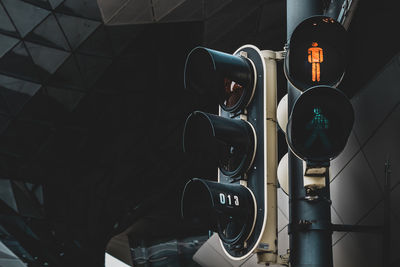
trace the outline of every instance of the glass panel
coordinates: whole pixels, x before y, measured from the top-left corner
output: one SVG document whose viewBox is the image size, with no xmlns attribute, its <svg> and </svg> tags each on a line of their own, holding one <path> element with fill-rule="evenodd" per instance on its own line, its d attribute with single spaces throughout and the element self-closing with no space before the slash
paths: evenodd
<svg viewBox="0 0 400 267">
<path fill-rule="evenodd" d="M 6 76 L 0 74 L 0 82 L 1 88 L 5 88 L 16 92 L 30 96 L 31 96 L 35 95 L 38 90 L 39 90 L 41 86 L 42 85 L 18 79 L 11 77 Z"/>
<path fill-rule="evenodd" d="M 42 78 L 44 73 L 40 73 L 40 71 L 33 62 L 32 59 L 27 52 L 26 48 L 22 42 L 18 43 L 13 49 L 3 56 L 0 60 L 0 72 L 7 74 L 11 76 L 15 76 L 36 82 L 40 82 Z"/>
<path fill-rule="evenodd" d="M 72 48 L 75 49 L 93 33 L 101 24 L 100 22 L 90 20 L 58 13 L 55 14 Z"/>
<path fill-rule="evenodd" d="M 385 182 L 384 165 L 387 159 L 389 159 L 391 164 L 391 185 L 400 184 L 400 167 L 398 163 L 400 162 L 400 141 L 399 137 L 400 133 L 400 108 L 399 106 L 387 117 L 381 120 L 382 123 L 363 147 L 363 150 L 371 168 L 373 171 L 382 189 L 384 189 Z M 375 91 L 376 95 L 382 93 Z"/>
<path fill-rule="evenodd" d="M 43 8 L 50 9 L 51 9 L 51 7 L 48 1 L 46 0 L 24 0 L 22 1 L 28 2 L 32 4 Z"/>
<path fill-rule="evenodd" d="M 61 50 L 59 50 L 31 43 L 25 42 L 26 45 L 30 53 L 35 64 L 40 67 L 43 71 L 48 73 L 49 75 L 54 73 L 58 68 L 67 58 L 70 54 Z"/>
<path fill-rule="evenodd" d="M 86 18 L 95 20 L 102 21 L 102 18 L 99 10 L 98 5 L 96 0 L 78 0 L 80 1 L 72 0 L 66 0 L 55 10 L 58 12 L 64 13 L 66 14 L 75 15 Z"/>
<path fill-rule="evenodd" d="M 19 214 L 25 217 L 42 218 L 43 218 L 43 213 L 40 208 L 40 205 L 39 205 L 33 201 L 32 202 L 32 197 L 24 190 L 22 190 L 16 183 L 18 182 L 13 181 L 13 188 L 15 199 L 17 203 Z"/>
<path fill-rule="evenodd" d="M 70 50 L 69 46 L 65 37 L 61 30 L 61 29 L 55 18 L 53 14 L 49 15 L 44 21 L 31 32 L 27 35 L 26 40 L 32 41 L 46 45 L 53 46 L 67 50 Z"/>
<path fill-rule="evenodd" d="M 48 0 L 53 9 L 54 9 L 60 5 L 64 0 Z"/>
<path fill-rule="evenodd" d="M 180 1 L 179 6 L 175 6 L 167 1 L 158 1 L 156 5 L 155 9 L 156 20 L 162 22 L 181 22 L 196 21 L 200 21 L 204 20 L 204 17 L 206 5 L 204 2 L 205 1 L 193 0 Z M 160 8 L 156 6 L 164 6 L 169 5 L 174 8 L 171 12 L 166 13 L 160 12 Z M 219 2 L 216 0 L 212 0 L 212 2 Z M 153 3 L 154 5 L 154 0 Z"/>
<path fill-rule="evenodd" d="M 71 55 L 51 77 L 49 83 L 50 85 L 54 85 L 58 87 L 63 87 L 79 89 L 83 89 L 85 88 L 82 76 L 77 65 L 75 57 Z"/>
<path fill-rule="evenodd" d="M 11 34 L 16 35 L 18 36 L 17 32 L 10 19 L 6 13 L 2 5 L 0 5 L 0 32 L 10 33 Z"/>
<path fill-rule="evenodd" d="M 0 34 L 0 59 L 11 49 L 18 43 L 19 39 L 14 38 L 4 35 Z"/>
<path fill-rule="evenodd" d="M 4 202 L 15 211 L 18 212 L 17 205 L 15 199 L 14 194 L 12 189 L 10 180 L 2 179 L 0 179 L 0 199 Z M 0 120 L 1 122 L 1 117 Z"/>
<path fill-rule="evenodd" d="M 18 30 L 23 37 L 28 33 L 46 17 L 51 13 L 48 10 L 40 8 L 22 1 L 8 0 L 2 0 L 3 3 L 11 18 L 15 24 Z"/>
<path fill-rule="evenodd" d="M 0 75 L 0 92 L 8 108 L 8 112 L 13 115 L 16 115 L 29 100 L 40 88 L 42 86 L 39 84 L 29 82 L 2 75 Z"/>
<path fill-rule="evenodd" d="M 169 14 L 177 9 L 179 9 L 179 6 L 187 0 L 172 0 L 168 1 L 158 0 L 154 0 L 152 1 L 154 12 L 155 20 L 158 21 Z M 185 18 L 184 14 L 183 16 L 182 14 L 182 18 Z M 197 5 L 201 7 L 203 5 Z"/>
<path fill-rule="evenodd" d="M 135 24 L 152 23 L 154 22 L 153 9 L 151 1 L 147 0 L 137 0 L 135 1 L 131 1 L 127 2 L 124 6 L 122 6 L 118 13 L 113 13 L 116 15 L 110 18 L 106 23 L 113 24 Z"/>
</svg>

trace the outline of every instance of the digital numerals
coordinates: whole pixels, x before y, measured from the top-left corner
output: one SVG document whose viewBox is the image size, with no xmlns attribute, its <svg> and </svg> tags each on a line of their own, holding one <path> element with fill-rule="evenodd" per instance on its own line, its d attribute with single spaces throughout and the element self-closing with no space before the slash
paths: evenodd
<svg viewBox="0 0 400 267">
<path fill-rule="evenodd" d="M 232 198 L 232 196 L 228 194 L 228 195 L 223 194 L 225 193 L 220 193 L 219 196 L 220 203 L 223 205 L 233 205 L 238 206 L 240 205 L 239 201 L 239 197 L 235 195 L 234 194 Z"/>
</svg>

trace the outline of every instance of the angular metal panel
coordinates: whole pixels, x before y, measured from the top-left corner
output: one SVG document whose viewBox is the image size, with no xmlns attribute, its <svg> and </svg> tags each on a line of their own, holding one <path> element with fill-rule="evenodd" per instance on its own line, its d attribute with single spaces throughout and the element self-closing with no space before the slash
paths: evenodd
<svg viewBox="0 0 400 267">
<path fill-rule="evenodd" d="M 67 58 L 70 54 L 67 52 L 60 50 L 28 42 L 25 42 L 26 46 L 27 47 L 32 58 L 35 64 L 45 71 L 50 75 L 54 73 L 61 65 Z"/>
<path fill-rule="evenodd" d="M 179 7 L 180 5 L 186 1 L 187 0 L 172 0 L 168 1 L 162 0 L 154 0 L 150 3 L 152 3 L 154 14 L 154 19 L 157 21 L 161 20 L 161 19 L 167 15 L 175 9 Z"/>
<path fill-rule="evenodd" d="M 34 197 L 34 195 L 29 192 L 22 182 L 11 181 L 16 202 L 18 207 L 19 213 L 20 215 L 26 217 L 39 218 L 43 218 L 44 216 L 44 212 L 38 202 Z"/>
<path fill-rule="evenodd" d="M 398 105 L 394 111 L 384 120 L 382 124 L 368 141 L 362 149 L 374 173 L 377 178 L 382 189 L 384 188 L 385 178 L 385 172 L 384 174 L 386 160 L 389 159 L 391 164 L 391 185 L 393 186 L 400 181 L 400 137 L 400 106 Z"/>
<path fill-rule="evenodd" d="M 400 54 L 397 54 L 383 69 L 383 70 L 374 77 L 372 81 L 367 84 L 365 88 L 352 98 L 352 102 L 356 114 L 356 118 L 353 130 L 358 138 L 362 146 L 379 126 L 383 119 L 393 110 L 396 105 L 400 103 L 400 92 L 399 88 L 400 80 Z"/>
<path fill-rule="evenodd" d="M 19 39 L 14 38 L 6 35 L 0 34 L 0 59 L 10 50 L 19 42 Z"/>
<path fill-rule="evenodd" d="M 114 1 L 106 0 L 97 0 L 98 4 L 102 17 L 102 18 L 105 23 L 109 22 L 112 18 L 118 15 L 119 10 L 125 6 L 130 0 L 112 0 Z"/>
<path fill-rule="evenodd" d="M 15 28 L 7 14 L 4 9 L 2 5 L 0 3 L 0 32 L 6 33 L 18 36 L 17 30 Z"/>
<path fill-rule="evenodd" d="M 40 89 L 41 85 L 39 84 L 17 79 L 12 77 L 9 77 L 4 75 L 0 75 L 0 93 L 4 99 L 7 104 L 10 114 L 15 115 L 19 112 L 25 103 Z"/>
<path fill-rule="evenodd" d="M 355 224 L 367 214 L 369 210 L 377 204 L 382 197 L 382 193 L 376 180 L 368 165 L 367 161 L 362 153 L 358 153 L 357 155 L 348 165 L 330 184 L 332 204 L 340 217 L 347 224 Z"/>
<path fill-rule="evenodd" d="M 102 20 L 98 5 L 96 0 L 66 0 L 54 10 L 58 12 L 75 16 L 84 17 L 86 18 L 95 20 L 100 21 Z"/>
<path fill-rule="evenodd" d="M 157 21 L 162 22 L 168 23 L 173 22 L 183 22 L 198 21 L 202 21 L 204 18 L 204 1 L 202 0 L 201 1 L 197 0 L 187 0 L 185 1 L 184 1 L 178 6 L 174 9 L 173 9 L 162 17 L 158 18 Z"/>
<path fill-rule="evenodd" d="M 54 47 L 60 48 L 66 50 L 71 50 L 64 35 L 54 15 L 51 14 L 39 25 L 31 32 L 26 36 L 26 40 Z"/>
<path fill-rule="evenodd" d="M 353 131 L 350 135 L 348 140 L 346 146 L 343 151 L 338 157 L 331 161 L 331 165 L 329 171 L 330 176 L 330 180 L 333 180 L 345 167 L 349 162 L 360 150 L 360 146 L 355 135 L 354 136 L 354 132 Z"/>
<path fill-rule="evenodd" d="M 82 89 L 86 88 L 83 79 L 82 74 L 81 74 L 75 58 L 72 54 L 50 78 L 49 81 L 49 85 L 53 85 L 57 87 L 64 87 L 69 88 Z"/>
<path fill-rule="evenodd" d="M 44 18 L 50 14 L 50 11 L 41 8 L 27 3 L 22 1 L 8 0 L 2 0 L 3 3 L 7 11 L 14 23 L 22 37 L 23 37 L 29 32 L 44 19 Z"/>
<path fill-rule="evenodd" d="M 56 16 L 63 30 L 72 49 L 75 49 L 91 35 L 101 24 L 100 22 L 87 19 L 79 17 L 72 16 L 59 13 L 56 13 Z"/>
<path fill-rule="evenodd" d="M 21 0 L 23 1 L 37 6 L 40 7 L 47 9 L 51 9 L 51 7 L 48 1 L 49 0 Z"/>
<path fill-rule="evenodd" d="M 52 8 L 54 9 L 60 5 L 63 1 L 66 1 L 64 0 L 48 0 Z"/>
<path fill-rule="evenodd" d="M 15 76 L 19 78 L 28 80 L 36 82 L 41 82 L 46 73 L 42 71 L 35 65 L 26 48 L 23 42 L 18 43 L 13 49 L 4 55 L 0 60 L 0 73 L 7 74 L 11 76 Z"/>
<path fill-rule="evenodd" d="M 132 0 L 125 2 L 123 6 L 106 21 L 103 21 L 107 24 L 112 25 L 140 24 L 150 23 L 154 22 L 154 16 L 153 11 L 150 0 Z"/>
<path fill-rule="evenodd" d="M 382 251 L 381 244 L 381 236 L 376 234 L 356 233 L 348 233 L 344 238 L 339 241 L 333 248 L 334 266 L 347 267 L 379 266 L 381 266 Z"/>
<path fill-rule="evenodd" d="M 11 184 L 11 181 L 9 180 L 4 179 L 0 179 L 0 199 L 4 202 L 11 208 L 16 212 L 18 212 L 18 209 L 14 194 Z"/>
</svg>

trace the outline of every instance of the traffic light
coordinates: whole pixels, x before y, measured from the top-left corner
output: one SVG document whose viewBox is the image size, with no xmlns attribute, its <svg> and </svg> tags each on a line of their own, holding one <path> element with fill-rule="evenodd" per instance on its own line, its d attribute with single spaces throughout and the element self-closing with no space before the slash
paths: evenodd
<svg viewBox="0 0 400 267">
<path fill-rule="evenodd" d="M 354 118 L 354 110 L 344 92 L 337 88 L 344 75 L 347 62 L 347 48 L 346 31 L 342 25 L 333 19 L 325 16 L 315 16 L 302 21 L 295 29 L 292 34 L 284 64 L 284 72 L 289 82 L 296 88 L 302 92 L 293 105 L 286 128 L 286 136 L 287 142 L 292 152 L 306 162 L 305 175 L 310 176 L 324 177 L 329 166 L 329 162 L 343 151 L 353 126 Z"/>
<path fill-rule="evenodd" d="M 218 233 L 223 250 L 230 259 L 241 260 L 254 253 L 259 253 L 259 262 L 276 262 L 277 248 L 276 183 L 277 148 L 276 139 L 276 53 L 271 51 L 261 51 L 253 45 L 245 45 L 237 50 L 233 55 L 202 47 L 195 47 L 187 57 L 184 74 L 184 87 L 207 97 L 210 101 L 219 103 L 219 115 L 211 114 L 200 111 L 195 111 L 189 115 L 184 126 L 183 139 L 183 150 L 188 153 L 195 153 L 214 162 L 219 169 L 217 182 L 196 178 L 191 179 L 185 186 L 182 198 L 182 216 L 193 224 Z"/>
<path fill-rule="evenodd" d="M 349 50 L 347 40 L 347 35 L 346 31 L 342 25 L 333 19 L 325 16 L 313 16 L 303 21 L 296 27 L 291 36 L 287 53 L 284 63 L 284 73 L 289 82 L 297 89 L 304 91 L 314 86 L 321 85 L 337 87 L 344 75 L 347 63 L 347 50 Z"/>
<path fill-rule="evenodd" d="M 219 236 L 224 243 L 229 244 L 231 249 L 240 248 L 241 244 L 247 240 L 253 229 L 256 216 L 256 204 L 253 193 L 246 187 L 239 184 L 231 184 L 221 183 L 195 178 L 185 185 L 185 197 L 182 203 L 182 213 L 187 217 L 204 224 L 210 230 L 219 233 Z"/>
<path fill-rule="evenodd" d="M 343 92 L 337 89 L 326 86 L 317 86 L 309 89 L 302 94 L 295 103 L 287 127 L 287 140 L 292 151 L 303 160 L 313 163 L 319 163 L 328 162 L 341 153 L 344 148 L 353 125 L 354 115 L 352 105 Z"/>
</svg>

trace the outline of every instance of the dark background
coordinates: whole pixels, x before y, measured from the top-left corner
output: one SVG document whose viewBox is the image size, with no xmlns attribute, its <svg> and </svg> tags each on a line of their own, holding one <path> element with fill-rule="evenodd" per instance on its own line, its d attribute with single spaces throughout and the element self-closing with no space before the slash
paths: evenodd
<svg viewBox="0 0 400 267">
<path fill-rule="evenodd" d="M 103 23 L 96 2 L 87 0 L 84 6 L 75 1 L 15 0 L 0 0 L 0 97 L 0 178 L 4 179 L 4 196 L 1 202 L 0 229 L 2 241 L 33 266 L 48 262 L 56 266 L 101 265 L 104 258 L 104 250 L 110 238 L 138 222 L 142 225 L 132 234 L 135 240 L 145 240 L 149 243 L 170 238 L 180 238 L 204 233 L 192 228 L 180 219 L 180 194 L 186 181 L 192 177 L 215 178 L 216 170 L 212 167 L 204 167 L 203 160 L 182 152 L 182 128 L 187 115 L 194 110 L 218 112 L 215 104 L 183 88 L 183 70 L 186 56 L 193 47 L 201 45 L 231 53 L 243 44 L 252 44 L 262 49 L 281 51 L 286 43 L 286 7 L 284 1 L 231 1 L 207 19 L 188 22 L 160 23 L 138 25 L 108 26 Z M 349 29 L 349 67 L 340 87 L 352 98 L 399 50 L 400 41 L 394 31 L 399 25 L 393 3 L 387 2 L 360 1 Z M 281 61 L 278 65 L 278 100 L 287 92 Z M 288 150 L 281 133 L 279 152 L 281 157 Z"/>
</svg>

